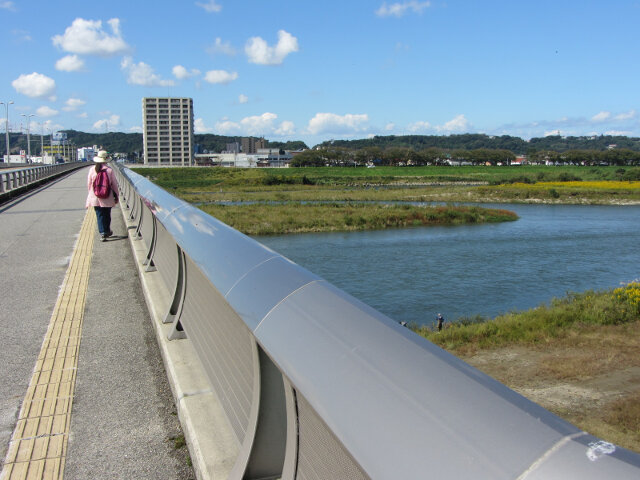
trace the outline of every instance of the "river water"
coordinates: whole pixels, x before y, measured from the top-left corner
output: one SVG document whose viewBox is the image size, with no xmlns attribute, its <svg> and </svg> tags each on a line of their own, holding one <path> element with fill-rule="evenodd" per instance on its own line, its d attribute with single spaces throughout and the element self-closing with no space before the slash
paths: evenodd
<svg viewBox="0 0 640 480">
<path fill-rule="evenodd" d="M 490 317 L 513 310 L 529 309 L 571 292 L 615 287 L 640 278 L 640 206 L 494 205 L 484 206 L 514 210 L 520 217 L 519 221 L 493 224 L 400 229 L 346 233 L 304 234 L 254 237 L 259 241 L 397 321 L 432 324 L 437 313 L 441 312 L 447 320 L 479 314 Z"/>
</svg>

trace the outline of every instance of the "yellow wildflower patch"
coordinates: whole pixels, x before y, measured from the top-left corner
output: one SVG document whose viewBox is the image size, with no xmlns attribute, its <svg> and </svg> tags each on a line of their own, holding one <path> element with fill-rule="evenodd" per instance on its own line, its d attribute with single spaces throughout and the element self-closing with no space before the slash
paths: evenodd
<svg viewBox="0 0 640 480">
<path fill-rule="evenodd" d="M 570 181 L 566 182 L 539 182 L 534 184 L 518 183 L 514 183 L 510 185 L 500 185 L 503 187 L 516 187 L 526 189 L 538 189 L 561 188 L 575 188 L 585 190 L 591 189 L 594 190 L 640 190 L 640 181 Z"/>
<path fill-rule="evenodd" d="M 625 303 L 631 306 L 636 312 L 640 313 L 640 282 L 636 281 L 637 282 L 632 282 L 622 287 L 615 289 L 613 293 L 616 299 L 620 302 Z"/>
</svg>

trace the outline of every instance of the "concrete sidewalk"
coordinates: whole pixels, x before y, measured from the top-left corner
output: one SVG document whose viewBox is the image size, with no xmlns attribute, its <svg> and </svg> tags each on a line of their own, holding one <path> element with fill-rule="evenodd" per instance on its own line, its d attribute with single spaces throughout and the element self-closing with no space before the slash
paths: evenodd
<svg viewBox="0 0 640 480">
<path fill-rule="evenodd" d="M 0 326 L 5 333 L 0 340 L 0 460 L 16 449 L 11 437 L 23 409 L 32 373 L 48 328 L 56 312 L 59 289 L 65 290 L 63 283 L 69 262 L 85 261 L 79 268 L 88 270 L 88 279 L 80 289 L 85 289 L 84 307 L 80 313 L 81 333 L 75 358 L 76 366 L 66 370 L 75 373 L 75 386 L 65 448 L 54 452 L 51 448 L 40 456 L 61 455 L 66 479 L 104 478 L 117 479 L 146 478 L 195 479 L 188 457 L 165 370 L 145 303 L 128 237 L 129 232 L 118 207 L 112 211 L 114 237 L 106 242 L 99 242 L 92 211 L 85 217 L 86 178 L 87 170 L 82 169 L 0 208 L 0 272 L 3 294 L 0 298 Z M 85 236 L 86 250 L 73 258 L 72 254 Z M 1 478 L 10 478 L 4 469 Z M 45 413 L 39 424 L 48 420 Z"/>
</svg>

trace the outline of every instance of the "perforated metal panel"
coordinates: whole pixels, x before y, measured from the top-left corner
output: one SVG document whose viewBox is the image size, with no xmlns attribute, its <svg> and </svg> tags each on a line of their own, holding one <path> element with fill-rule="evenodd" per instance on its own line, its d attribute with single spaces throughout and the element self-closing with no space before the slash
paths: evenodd
<svg viewBox="0 0 640 480">
<path fill-rule="evenodd" d="M 141 224 L 139 230 L 143 240 L 148 249 L 151 248 L 151 243 L 153 239 L 153 216 L 151 212 L 147 206 L 143 202 L 141 213 Z"/>
<path fill-rule="evenodd" d="M 299 443 L 297 474 L 296 478 L 302 480 L 326 480 L 331 479 L 350 480 L 369 479 L 370 477 L 366 475 L 346 451 L 342 445 L 329 430 L 302 395 L 297 394 L 298 405 Z"/>
<path fill-rule="evenodd" d="M 251 334 L 242 321 L 190 259 L 186 258 L 187 286 L 181 320 L 184 329 L 197 352 L 216 393 L 219 397 L 240 443 L 242 443 L 248 427 L 254 384 L 254 353 L 255 345 Z"/>
<path fill-rule="evenodd" d="M 178 273 L 178 258 L 177 249 L 175 241 L 170 235 L 162 224 L 158 221 L 156 224 L 156 232 L 157 238 L 153 258 L 154 263 L 163 280 L 165 285 L 171 293 L 175 287 Z"/>
</svg>

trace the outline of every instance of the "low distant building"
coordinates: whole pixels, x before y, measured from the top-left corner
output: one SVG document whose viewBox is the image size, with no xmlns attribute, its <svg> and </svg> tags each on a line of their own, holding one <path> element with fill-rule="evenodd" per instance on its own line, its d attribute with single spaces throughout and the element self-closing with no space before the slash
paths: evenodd
<svg viewBox="0 0 640 480">
<path fill-rule="evenodd" d="M 84 148 L 79 148 L 77 151 L 77 157 L 78 161 L 81 161 L 92 162 L 97 152 L 96 151 L 93 147 L 82 147 Z"/>
<path fill-rule="evenodd" d="M 234 142 L 232 143 L 228 143 L 227 142 L 225 150 L 221 153 L 236 153 L 236 154 L 241 152 L 241 146 L 239 142 Z"/>
<path fill-rule="evenodd" d="M 288 167 L 293 157 L 293 155 L 287 151 L 275 148 L 262 148 L 257 150 L 257 163 L 259 167 Z"/>
</svg>

